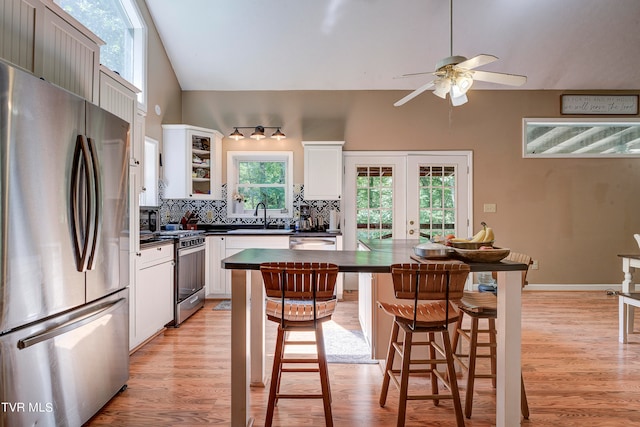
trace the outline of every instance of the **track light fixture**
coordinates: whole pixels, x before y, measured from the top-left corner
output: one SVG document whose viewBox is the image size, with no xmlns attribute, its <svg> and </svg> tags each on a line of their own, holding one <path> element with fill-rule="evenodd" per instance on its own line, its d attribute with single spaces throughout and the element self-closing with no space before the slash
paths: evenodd
<svg viewBox="0 0 640 427">
<path fill-rule="evenodd" d="M 250 138 L 258 140 L 266 138 L 265 129 L 277 129 L 271 136 L 271 138 L 278 140 L 286 139 L 286 135 L 281 131 L 281 126 L 273 127 L 267 127 L 259 125 L 254 127 L 248 127 L 238 126 L 234 127 L 234 131 L 229 135 L 230 138 L 236 140 L 244 139 L 244 135 L 238 129 L 251 129 L 255 130 L 251 133 Z"/>
</svg>

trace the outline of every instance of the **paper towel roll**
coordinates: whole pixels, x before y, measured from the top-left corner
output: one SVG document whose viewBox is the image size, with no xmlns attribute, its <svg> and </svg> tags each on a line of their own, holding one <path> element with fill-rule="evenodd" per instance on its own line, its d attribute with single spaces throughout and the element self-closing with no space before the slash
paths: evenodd
<svg viewBox="0 0 640 427">
<path fill-rule="evenodd" d="M 336 210 L 332 210 L 330 211 L 329 220 L 329 230 L 337 230 L 338 228 L 338 214 Z"/>
</svg>

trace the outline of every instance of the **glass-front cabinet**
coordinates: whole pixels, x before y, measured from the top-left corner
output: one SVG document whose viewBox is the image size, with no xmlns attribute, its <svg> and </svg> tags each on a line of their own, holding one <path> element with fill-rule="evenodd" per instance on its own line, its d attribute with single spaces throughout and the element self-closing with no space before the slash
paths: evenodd
<svg viewBox="0 0 640 427">
<path fill-rule="evenodd" d="M 221 195 L 221 148 L 222 134 L 218 131 L 186 125 L 163 125 L 163 149 L 164 169 L 166 185 L 164 194 L 165 198 L 182 199 L 219 199 Z"/>
</svg>

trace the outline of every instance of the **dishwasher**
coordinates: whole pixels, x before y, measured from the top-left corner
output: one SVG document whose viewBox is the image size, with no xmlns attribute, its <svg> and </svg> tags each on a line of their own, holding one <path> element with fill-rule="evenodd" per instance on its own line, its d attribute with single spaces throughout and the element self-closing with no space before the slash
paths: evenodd
<svg viewBox="0 0 640 427">
<path fill-rule="evenodd" d="M 289 248 L 295 250 L 329 250 L 333 251 L 337 250 L 337 245 L 335 237 L 289 237 Z"/>
<path fill-rule="evenodd" d="M 293 250 L 320 250 L 337 251 L 337 241 L 336 237 L 329 236 L 325 237 L 297 237 L 289 236 L 289 248 Z M 343 280 L 342 273 L 339 273 L 336 285 L 336 295 L 339 300 L 343 300 Z"/>
</svg>

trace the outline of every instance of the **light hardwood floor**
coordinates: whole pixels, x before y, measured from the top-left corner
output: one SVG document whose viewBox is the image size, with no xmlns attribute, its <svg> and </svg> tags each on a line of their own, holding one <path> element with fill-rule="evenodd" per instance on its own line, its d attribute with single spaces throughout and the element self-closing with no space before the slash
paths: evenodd
<svg viewBox="0 0 640 427">
<path fill-rule="evenodd" d="M 618 298 L 601 292 L 557 292 L 525 291 L 523 295 L 523 323 L 522 356 L 523 372 L 531 413 L 530 420 L 523 420 L 523 426 L 542 427 L 640 426 L 640 335 L 631 335 L 628 344 L 618 344 Z M 208 301 L 206 306 L 179 328 L 169 329 L 132 355 L 128 389 L 114 398 L 89 422 L 88 426 L 183 426 L 228 425 L 230 418 L 230 312 L 211 310 L 217 302 Z M 382 377 L 378 365 L 352 365 L 330 364 L 329 369 L 333 402 L 334 422 L 336 426 L 391 426 L 396 422 L 397 391 L 391 386 L 386 408 L 379 408 L 378 398 Z M 324 426 L 321 401 L 282 400 L 276 409 L 274 426 Z M 409 402 L 406 426 L 454 426 L 455 420 L 451 403 L 443 400 L 438 408 L 426 402 Z M 470 427 L 495 425 L 495 397 L 488 380 L 476 380 L 473 415 L 465 424 Z M 345 328 L 357 328 L 357 301 L 340 302 L 334 319 Z M 268 389 L 251 389 L 252 413 L 258 426 L 263 425 Z M 308 390 L 320 384 L 316 373 L 289 383 L 293 388 Z M 275 330 L 271 322 L 267 322 L 267 365 L 270 369 Z M 465 381 L 459 380 L 463 392 Z"/>
</svg>

